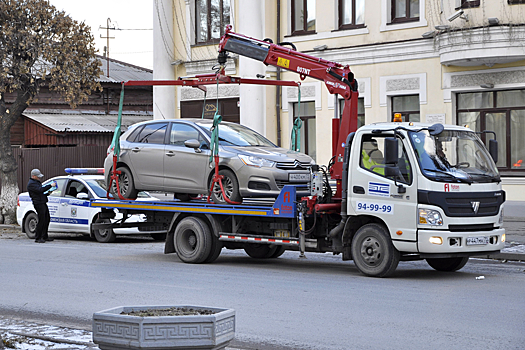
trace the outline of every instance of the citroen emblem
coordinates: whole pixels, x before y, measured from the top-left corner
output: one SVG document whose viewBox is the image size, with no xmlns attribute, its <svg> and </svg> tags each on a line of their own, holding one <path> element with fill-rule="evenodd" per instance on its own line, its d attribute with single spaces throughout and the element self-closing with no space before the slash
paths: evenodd
<svg viewBox="0 0 525 350">
<path fill-rule="evenodd" d="M 472 201 L 471 204 L 473 210 L 475 214 L 477 214 L 479 209 L 480 203 L 479 201 Z"/>
</svg>

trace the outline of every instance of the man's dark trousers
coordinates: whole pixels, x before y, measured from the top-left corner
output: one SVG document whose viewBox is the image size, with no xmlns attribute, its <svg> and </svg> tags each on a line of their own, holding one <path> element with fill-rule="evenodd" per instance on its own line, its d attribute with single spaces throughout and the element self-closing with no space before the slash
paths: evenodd
<svg viewBox="0 0 525 350">
<path fill-rule="evenodd" d="M 48 228 L 50 221 L 50 215 L 48 207 L 46 203 L 34 205 L 38 215 L 38 221 L 35 234 L 35 240 L 48 240 Z"/>
</svg>

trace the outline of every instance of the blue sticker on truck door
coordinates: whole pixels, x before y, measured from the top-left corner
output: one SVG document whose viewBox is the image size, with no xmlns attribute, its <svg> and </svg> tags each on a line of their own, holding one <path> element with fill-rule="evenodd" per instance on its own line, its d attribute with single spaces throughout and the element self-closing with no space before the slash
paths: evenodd
<svg viewBox="0 0 525 350">
<path fill-rule="evenodd" d="M 390 186 L 389 184 L 373 182 L 369 182 L 368 185 L 368 194 L 371 195 L 385 197 L 390 197 Z"/>
</svg>

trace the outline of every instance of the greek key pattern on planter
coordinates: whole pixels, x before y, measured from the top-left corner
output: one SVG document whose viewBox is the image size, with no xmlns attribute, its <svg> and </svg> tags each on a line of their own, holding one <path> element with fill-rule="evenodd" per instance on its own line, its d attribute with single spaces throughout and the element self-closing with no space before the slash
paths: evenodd
<svg viewBox="0 0 525 350">
<path fill-rule="evenodd" d="M 234 323 L 235 318 L 234 317 L 230 317 L 219 321 L 215 324 L 215 333 L 217 337 L 235 331 L 235 321 Z"/>
<path fill-rule="evenodd" d="M 168 325 L 164 324 L 160 325 L 148 324 L 143 326 L 143 332 L 144 340 L 182 339 L 204 339 L 212 337 L 212 324 L 178 324 Z"/>
<path fill-rule="evenodd" d="M 95 321 L 95 327 L 94 334 L 101 336 L 109 336 L 117 338 L 128 339 L 139 340 L 139 329 L 138 325 L 130 323 L 101 321 Z"/>
</svg>

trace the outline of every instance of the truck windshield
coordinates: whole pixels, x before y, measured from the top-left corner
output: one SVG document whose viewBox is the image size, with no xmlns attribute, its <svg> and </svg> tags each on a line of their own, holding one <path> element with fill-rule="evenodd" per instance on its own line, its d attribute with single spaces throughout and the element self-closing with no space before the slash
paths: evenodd
<svg viewBox="0 0 525 350">
<path fill-rule="evenodd" d="M 409 137 L 422 171 L 425 176 L 433 180 L 445 182 L 463 182 L 467 183 L 480 182 L 499 182 L 500 178 L 496 166 L 487 150 L 479 138 L 474 132 L 468 131 L 446 130 L 436 136 L 431 136 L 427 130 L 417 132 L 409 131 Z"/>
</svg>

